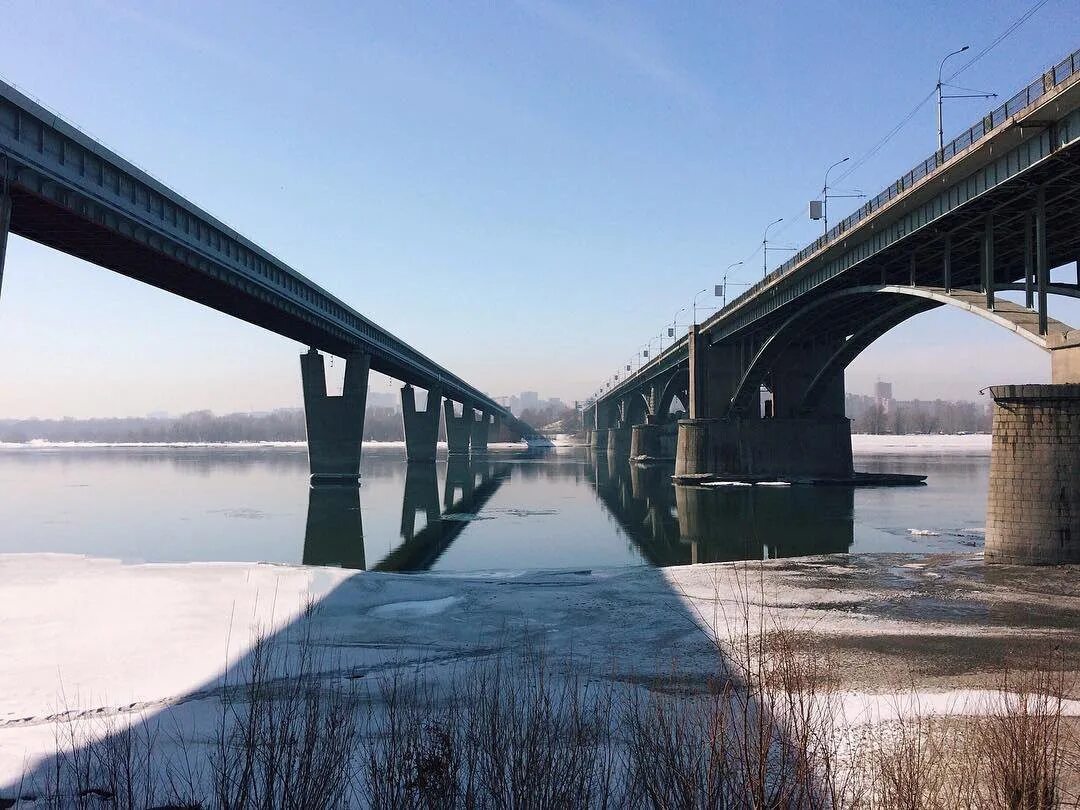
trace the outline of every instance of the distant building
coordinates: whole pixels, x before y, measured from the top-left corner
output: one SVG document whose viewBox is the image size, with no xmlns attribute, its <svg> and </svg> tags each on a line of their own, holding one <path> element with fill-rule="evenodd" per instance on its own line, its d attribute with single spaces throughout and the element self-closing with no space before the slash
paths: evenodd
<svg viewBox="0 0 1080 810">
<path fill-rule="evenodd" d="M 522 410 L 535 409 L 539 407 L 539 397 L 537 392 L 533 391 L 523 391 L 520 395 L 520 406 Z"/>
<path fill-rule="evenodd" d="M 890 414 L 894 409 L 895 403 L 893 397 L 893 388 L 892 383 L 880 380 L 875 383 L 875 394 L 874 392 L 875 405 L 880 409 L 882 414 Z"/>
</svg>

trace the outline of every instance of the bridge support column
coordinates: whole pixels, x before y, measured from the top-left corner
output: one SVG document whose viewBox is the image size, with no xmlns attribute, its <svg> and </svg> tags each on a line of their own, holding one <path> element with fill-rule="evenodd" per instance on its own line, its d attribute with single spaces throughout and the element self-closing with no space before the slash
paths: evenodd
<svg viewBox="0 0 1080 810">
<path fill-rule="evenodd" d="M 356 482 L 360 476 L 360 463 L 370 356 L 359 352 L 347 358 L 342 396 L 327 396 L 324 357 L 312 348 L 301 357 L 301 365 L 308 449 L 312 484 Z"/>
<path fill-rule="evenodd" d="M 406 454 L 408 462 L 431 462 L 435 460 L 438 436 L 441 395 L 437 388 L 428 391 L 426 410 L 422 411 L 417 410 L 414 387 L 406 385 L 401 390 L 403 424 L 406 446 Z"/>
<path fill-rule="evenodd" d="M 492 417 L 481 411 L 477 413 L 479 418 L 474 420 L 470 426 L 471 453 L 475 454 L 482 454 L 487 452 L 491 429 L 492 421 Z"/>
<path fill-rule="evenodd" d="M 631 434 L 631 427 L 621 427 L 608 429 L 607 444 L 607 453 L 613 458 L 622 461 L 630 458 Z"/>
<path fill-rule="evenodd" d="M 608 428 L 597 428 L 591 431 L 590 445 L 593 450 L 599 451 L 606 450 L 608 442 Z"/>
<path fill-rule="evenodd" d="M 0 290 L 2 288 L 8 236 L 10 228 L 11 206 L 11 198 L 6 194 L 0 192 Z"/>
<path fill-rule="evenodd" d="M 851 479 L 853 473 L 849 419 L 840 417 L 749 419 L 745 418 L 680 420 L 676 457 L 675 477 L 713 475 L 730 477 L 835 480 Z"/>
<path fill-rule="evenodd" d="M 986 528 L 985 555 L 987 563 L 1048 564 L 1080 563 L 1080 384 L 1064 385 L 1024 385 L 991 387 L 994 403 L 992 449 Z"/>
<path fill-rule="evenodd" d="M 443 404 L 448 448 L 448 453 L 452 455 L 468 454 L 469 450 L 472 430 L 472 424 L 474 420 L 474 409 L 468 406 L 463 406 L 461 417 L 454 414 L 454 405 L 451 400 L 445 399 Z"/>
<path fill-rule="evenodd" d="M 663 426 L 654 422 L 632 426 L 630 449 L 630 460 L 645 462 L 665 459 L 665 455 L 662 448 L 662 440 Z"/>
</svg>

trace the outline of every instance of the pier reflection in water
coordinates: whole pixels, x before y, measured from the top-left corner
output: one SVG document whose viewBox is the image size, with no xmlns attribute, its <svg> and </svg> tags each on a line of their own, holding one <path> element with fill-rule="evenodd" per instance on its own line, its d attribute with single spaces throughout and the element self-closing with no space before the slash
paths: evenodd
<svg viewBox="0 0 1080 810">
<path fill-rule="evenodd" d="M 641 467 L 603 453 L 588 453 L 586 471 L 601 502 L 649 563 L 657 566 L 849 552 L 854 542 L 854 488 L 841 486 L 739 486 L 707 487 L 673 486 L 671 465 Z"/>
<path fill-rule="evenodd" d="M 645 561 L 658 566 L 842 552 L 849 551 L 854 540 L 854 493 L 850 487 L 676 487 L 671 483 L 671 466 L 639 466 L 591 452 L 573 471 L 557 470 L 562 464 L 531 464 L 518 457 L 450 458 L 446 461 L 441 499 L 437 463 L 414 463 L 406 465 L 402 498 L 399 543 L 380 560 L 371 560 L 373 571 L 420 571 L 430 569 L 468 527 L 502 486 L 516 475 L 525 478 L 552 471 L 577 477 L 582 469 L 602 504 Z M 325 486 L 310 488 L 303 563 L 366 569 L 362 510 L 362 488 Z"/>
<path fill-rule="evenodd" d="M 447 459 L 441 508 L 438 487 L 438 472 L 435 462 L 406 464 L 401 511 L 400 544 L 373 567 L 374 571 L 420 571 L 429 569 L 466 528 L 469 522 L 488 502 L 510 475 L 511 465 L 506 461 L 453 456 Z M 302 563 L 314 565 L 332 565 L 356 569 L 366 569 L 361 506 L 361 490 L 354 487 L 314 486 L 309 489 L 308 512 Z M 418 531 L 418 518 L 424 521 Z"/>
</svg>

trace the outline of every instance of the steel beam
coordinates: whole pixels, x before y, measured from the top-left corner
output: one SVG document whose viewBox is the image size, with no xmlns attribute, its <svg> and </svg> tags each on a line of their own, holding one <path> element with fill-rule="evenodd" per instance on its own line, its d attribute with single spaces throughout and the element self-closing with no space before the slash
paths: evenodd
<svg viewBox="0 0 1080 810">
<path fill-rule="evenodd" d="M 994 230 L 993 214 L 986 214 L 984 221 L 984 227 L 982 243 L 982 267 L 983 287 L 986 297 L 986 308 L 992 311 L 995 305 L 994 294 L 995 275 L 993 234 Z"/>
<path fill-rule="evenodd" d="M 1044 187 L 1040 187 L 1037 191 L 1035 217 L 1035 239 L 1038 306 L 1039 335 L 1047 335 L 1047 287 L 1049 282 L 1046 237 L 1046 220 L 1045 191 Z"/>
<path fill-rule="evenodd" d="M 1024 223 L 1024 280 L 1025 306 L 1030 309 L 1034 309 L 1033 276 L 1034 272 L 1033 247 L 1033 214 L 1029 211 L 1025 214 Z"/>
<path fill-rule="evenodd" d="M 952 283 L 951 276 L 951 234 L 946 234 L 944 238 L 943 249 L 943 287 L 947 293 L 951 292 Z"/>
</svg>

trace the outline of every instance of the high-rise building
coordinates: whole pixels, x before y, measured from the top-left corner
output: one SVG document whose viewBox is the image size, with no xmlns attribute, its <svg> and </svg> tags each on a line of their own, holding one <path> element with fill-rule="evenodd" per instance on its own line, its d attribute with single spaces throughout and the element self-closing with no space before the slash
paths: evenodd
<svg viewBox="0 0 1080 810">
<path fill-rule="evenodd" d="M 892 412 L 894 404 L 892 383 L 884 381 L 878 380 L 875 385 L 875 392 L 874 397 L 876 405 L 884 415 Z"/>
</svg>

